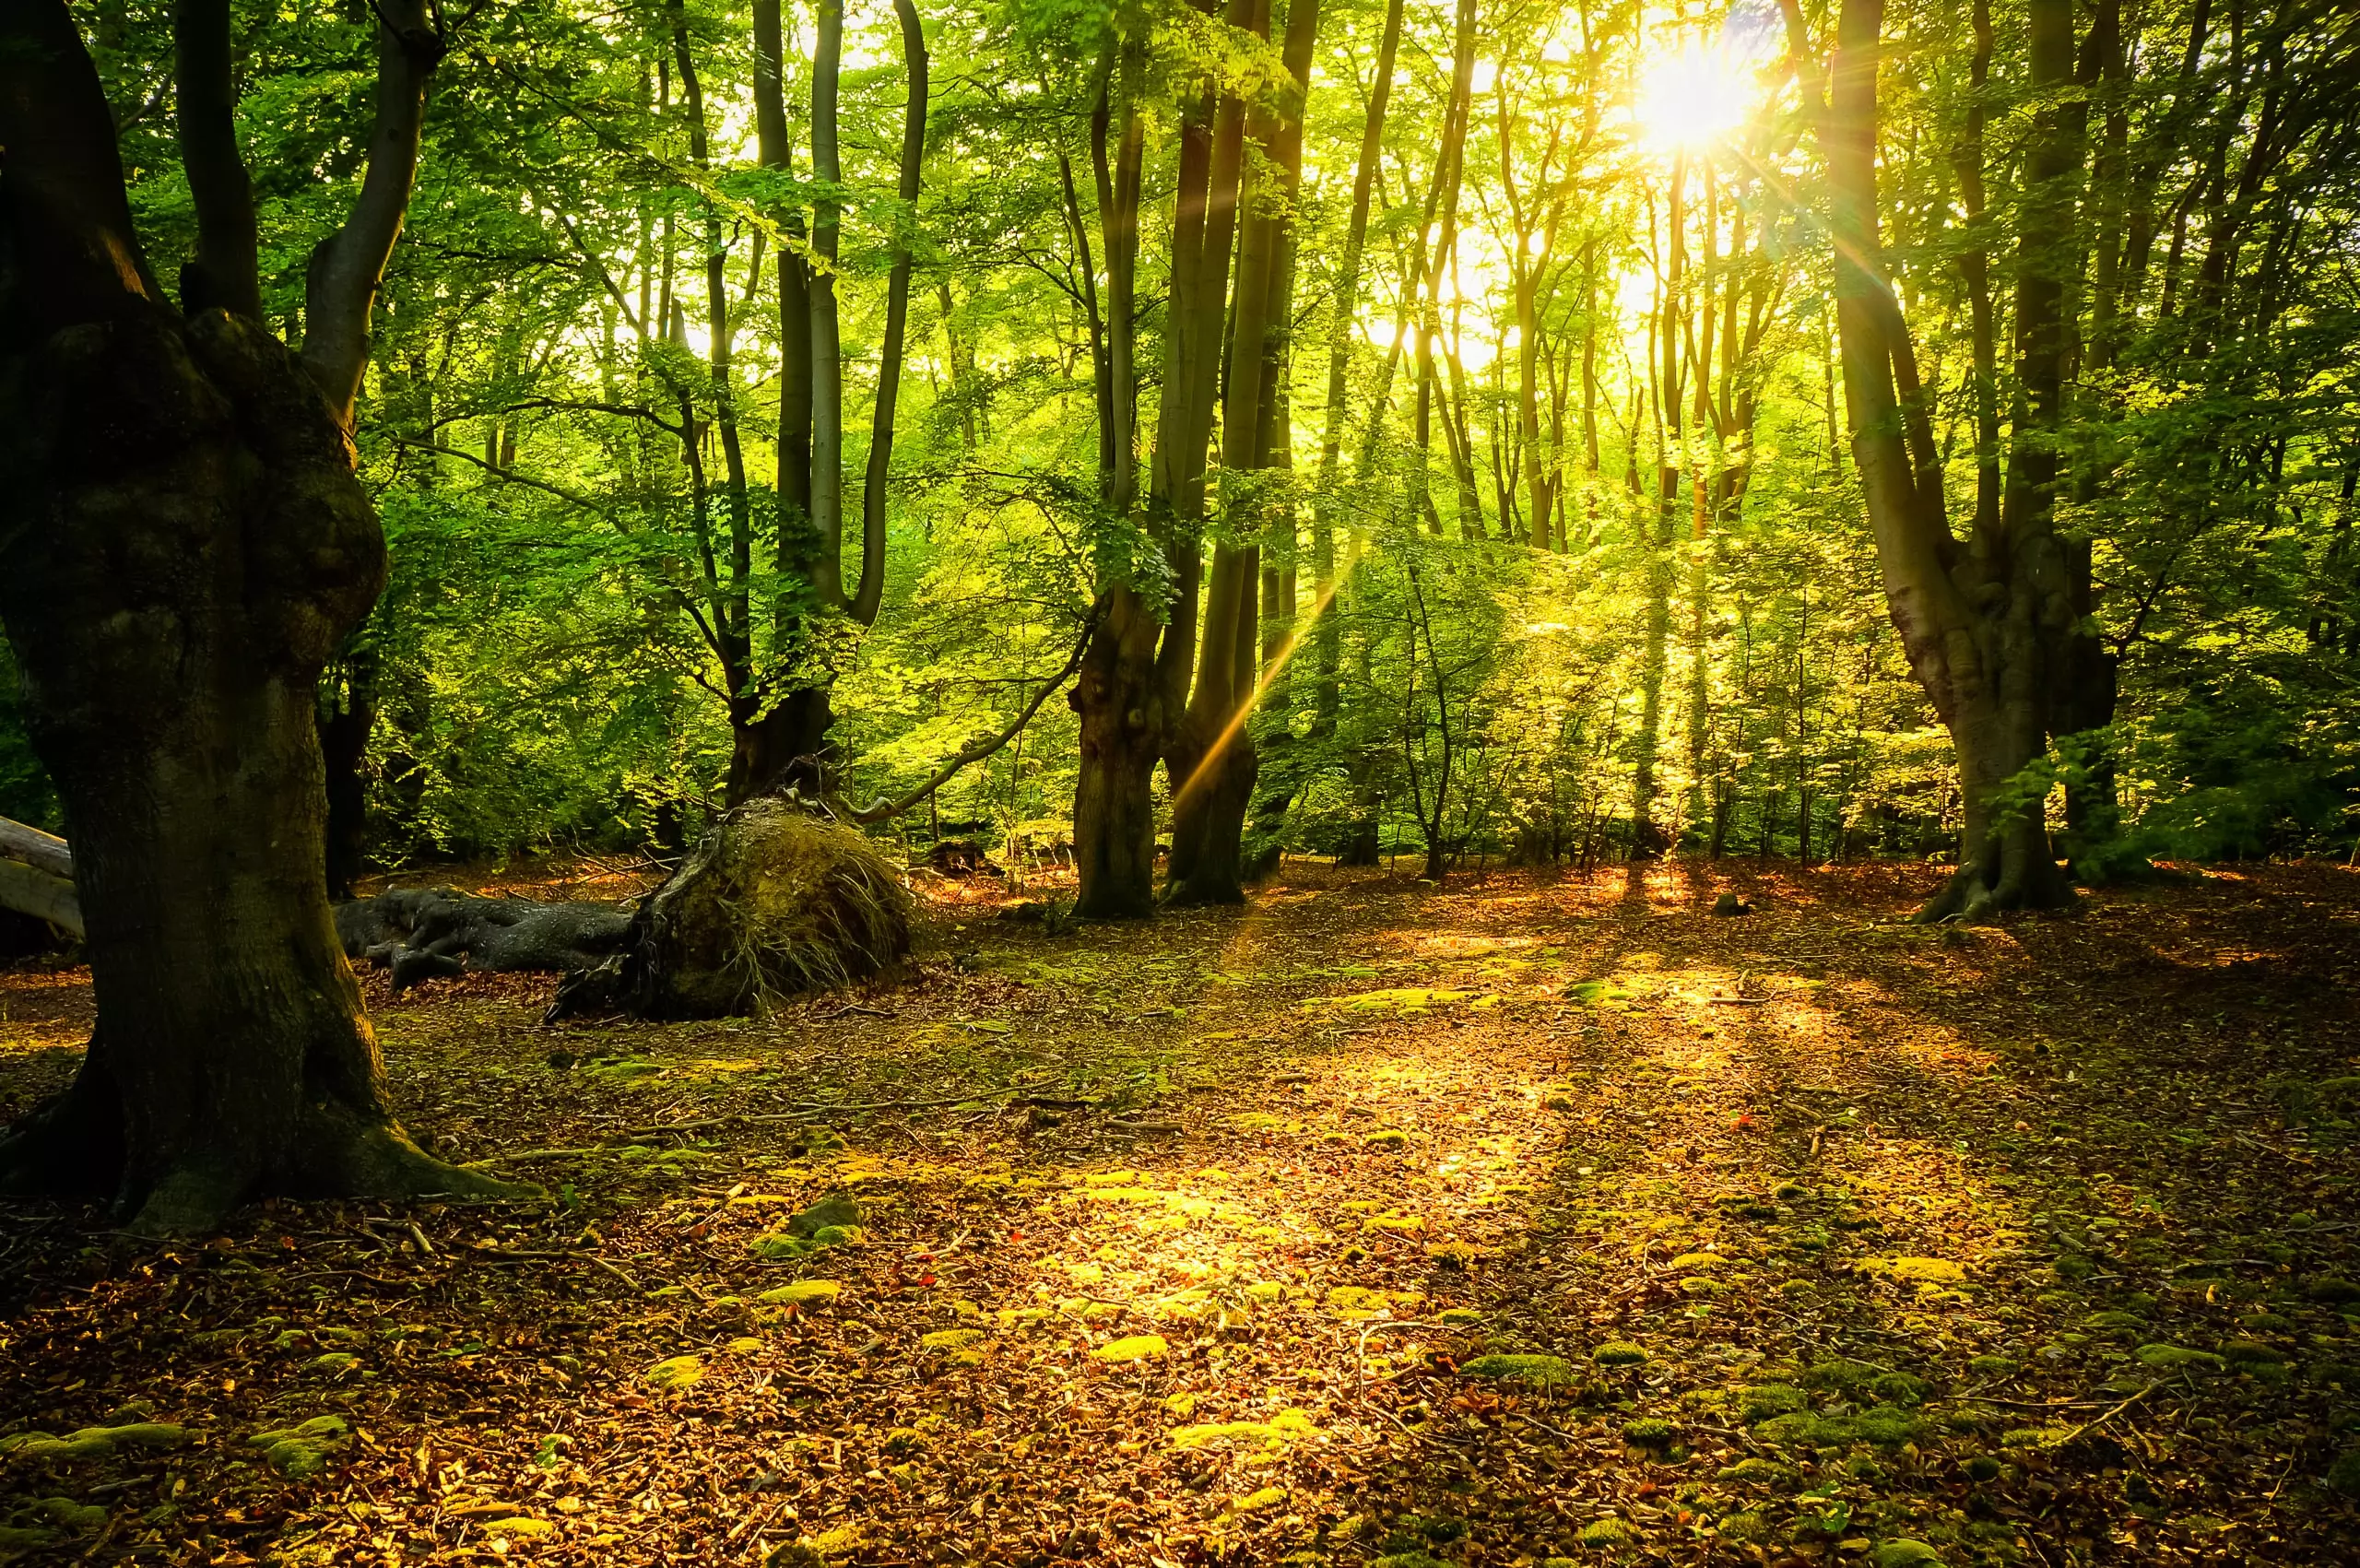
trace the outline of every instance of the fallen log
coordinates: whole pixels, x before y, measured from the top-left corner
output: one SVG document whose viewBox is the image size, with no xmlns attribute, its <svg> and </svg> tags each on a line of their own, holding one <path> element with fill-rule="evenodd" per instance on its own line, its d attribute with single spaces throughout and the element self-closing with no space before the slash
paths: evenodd
<svg viewBox="0 0 2360 1568">
<path fill-rule="evenodd" d="M 352 901 L 336 907 L 336 925 L 348 959 L 365 959 L 390 968 L 395 991 L 424 979 L 454 975 L 466 970 L 571 972 L 591 966 L 620 950 L 631 920 L 628 914 L 604 903 L 476 897 L 447 888 L 390 890 L 372 899 Z"/>
<path fill-rule="evenodd" d="M 0 858 L 18 860 L 52 876 L 70 880 L 73 875 L 70 847 L 65 840 L 30 826 L 0 817 Z"/>
<path fill-rule="evenodd" d="M 14 911 L 48 923 L 78 939 L 86 935 L 72 876 L 72 857 L 66 841 L 24 824 L 0 817 L 0 910 Z"/>
</svg>

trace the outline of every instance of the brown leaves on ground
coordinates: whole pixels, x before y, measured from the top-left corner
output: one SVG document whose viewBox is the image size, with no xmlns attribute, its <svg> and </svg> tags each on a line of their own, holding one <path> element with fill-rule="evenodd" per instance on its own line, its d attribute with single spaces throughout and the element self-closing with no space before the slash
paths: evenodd
<svg viewBox="0 0 2360 1568">
<path fill-rule="evenodd" d="M 2330 867 L 2283 868 L 2094 895 L 2076 915 L 1969 931 L 1902 922 L 1934 874 L 1903 867 L 1717 878 L 1673 867 L 1579 878 L 1500 874 L 1433 889 L 1296 866 L 1248 907 L 1054 937 L 970 891 L 939 901 L 914 976 L 756 1022 L 539 1028 L 547 978 L 476 976 L 373 1002 L 404 1118 L 447 1154 L 546 1183 L 551 1200 L 529 1210 L 279 1205 L 203 1246 L 138 1248 L 88 1212 L 6 1216 L 0 1428 L 59 1439 L 0 1444 L 0 1544 L 152 1562 L 2339 1562 L 2357 1519 L 2329 1476 L 2359 1486 L 2360 1327 L 2354 1234 L 2355 881 Z M 21 1106 L 68 1073 L 88 996 L 78 973 L 0 973 L 0 1090 Z M 1757 903 L 1745 919 L 1706 914 L 1724 887 Z"/>
</svg>

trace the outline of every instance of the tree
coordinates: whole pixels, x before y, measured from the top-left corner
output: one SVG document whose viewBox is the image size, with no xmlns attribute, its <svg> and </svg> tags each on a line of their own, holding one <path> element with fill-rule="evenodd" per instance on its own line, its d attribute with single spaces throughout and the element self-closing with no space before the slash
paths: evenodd
<svg viewBox="0 0 2360 1568">
<path fill-rule="evenodd" d="M 377 87 L 366 174 L 344 223 L 312 253 L 301 351 L 287 348 L 261 324 L 250 183 L 227 117 L 231 100 L 227 0 L 183 0 L 174 16 L 181 149 L 198 212 L 198 242 L 175 307 L 155 278 L 130 212 L 113 124 L 95 70 L 64 0 L 25 0 L 0 12 L 0 240 L 9 260 L 0 281 L 0 617 L 25 676 L 33 739 L 63 797 L 98 997 L 98 1027 L 73 1087 L 0 1146 L 0 1180 L 10 1189 L 109 1193 L 141 1232 L 196 1231 L 254 1191 L 390 1196 L 508 1190 L 422 1153 L 387 1108 L 379 1051 L 331 924 L 324 880 L 322 769 L 313 695 L 324 665 L 377 594 L 384 573 L 383 536 L 354 470 L 350 427 L 367 354 L 371 307 L 408 204 L 430 81 L 447 44 L 421 3 L 390 0 L 376 30 Z"/>
<path fill-rule="evenodd" d="M 1965 822 L 1957 873 L 1924 917 L 2061 904 L 2071 890 L 2051 851 L 2036 796 L 2029 808 L 2011 788 L 2044 755 L 2066 683 L 2072 616 L 2066 556 L 2054 526 L 2065 325 L 2060 316 L 2073 177 L 2082 159 L 2080 106 L 2055 90 L 2071 79 L 2073 50 L 2071 0 L 2029 0 L 2030 81 L 2044 93 L 2026 157 L 2027 196 L 2018 221 L 2016 327 L 2021 397 L 1998 516 L 1978 514 L 1978 531 L 1964 545 L 1953 532 L 1914 347 L 1901 306 L 1880 268 L 1876 94 L 1882 58 L 1882 0 L 1844 0 L 1818 132 L 1828 171 L 1846 411 L 1893 617 L 1912 666 L 1957 748 Z M 1801 53 L 1800 17 L 1790 0 L 1788 15 Z"/>
</svg>

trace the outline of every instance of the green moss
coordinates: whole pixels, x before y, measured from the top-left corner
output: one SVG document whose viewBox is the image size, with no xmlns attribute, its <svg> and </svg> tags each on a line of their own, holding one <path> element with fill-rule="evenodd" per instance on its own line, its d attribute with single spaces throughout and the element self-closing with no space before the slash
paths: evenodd
<svg viewBox="0 0 2360 1568">
<path fill-rule="evenodd" d="M 682 1390 L 693 1385 L 702 1379 L 703 1371 L 701 1360 L 693 1355 L 681 1355 L 666 1359 L 650 1367 L 643 1375 L 645 1381 L 666 1390 Z"/>
<path fill-rule="evenodd" d="M 2021 1370 L 2021 1362 L 2012 1358 L 2000 1355 L 1979 1355 L 1971 1359 L 1967 1364 L 1969 1371 L 1982 1375 L 1994 1376 L 2012 1375 Z"/>
<path fill-rule="evenodd" d="M 1758 1456 L 1745 1458 L 1717 1472 L 1717 1480 L 1726 1483 L 1783 1486 L 1793 1483 L 1798 1478 L 1798 1473 L 1792 1467 Z"/>
<path fill-rule="evenodd" d="M 63 1495 L 40 1499 L 39 1507 L 54 1524 L 79 1532 L 94 1532 L 104 1527 L 109 1518 L 108 1509 L 99 1505 L 82 1503 Z"/>
<path fill-rule="evenodd" d="M 2214 1353 L 2170 1344 L 2154 1343 L 2139 1347 L 2133 1353 L 2141 1362 L 2161 1371 L 2216 1372 L 2224 1368 L 2226 1363 L 2223 1357 Z"/>
<path fill-rule="evenodd" d="M 1572 1383 L 1578 1377 L 1572 1364 L 1560 1357 L 1536 1354 L 1487 1354 L 1462 1363 L 1459 1370 L 1467 1375 L 1548 1386 Z"/>
<path fill-rule="evenodd" d="M 1875 1568 L 1941 1568 L 1942 1560 L 1931 1547 L 1923 1542 L 1913 1539 L 1903 1539 L 1886 1542 L 1876 1547 L 1871 1553 L 1870 1560 Z"/>
<path fill-rule="evenodd" d="M 1580 1545 L 1595 1549 L 1608 1549 L 1632 1546 L 1637 1544 L 1639 1538 L 1630 1526 L 1618 1518 L 1607 1517 L 1593 1522 L 1583 1528 L 1576 1539 Z"/>
<path fill-rule="evenodd" d="M 2083 1319 L 2083 1327 L 2100 1331 L 2137 1331 L 2146 1327 L 2146 1320 L 2135 1314 L 2118 1310 L 2108 1310 L 2091 1314 Z"/>
<path fill-rule="evenodd" d="M 1289 1409 L 1264 1421 L 1237 1421 L 1207 1423 L 1179 1427 L 1170 1434 L 1174 1448 L 1189 1449 L 1237 1443 L 1252 1443 L 1270 1451 L 1280 1451 L 1297 1440 L 1319 1435 L 1319 1431 L 1301 1410 Z"/>
<path fill-rule="evenodd" d="M 1967 1273 L 1964 1266 L 1949 1260 L 1927 1257 L 1893 1257 L 1864 1260 L 1858 1267 L 1861 1272 L 1904 1283 L 1929 1284 L 1954 1288 L 1966 1282 Z"/>
<path fill-rule="evenodd" d="M 1739 1409 L 1742 1420 L 1749 1425 L 1778 1416 L 1807 1410 L 1810 1397 L 1802 1389 L 1781 1384 L 1768 1384 L 1747 1388 L 1740 1395 Z"/>
<path fill-rule="evenodd" d="M 330 1414 L 313 1418 L 295 1426 L 258 1432 L 247 1439 L 250 1444 L 262 1450 L 264 1459 L 289 1480 L 303 1480 L 324 1468 L 329 1456 L 350 1441 L 350 1427 L 342 1418 Z"/>
<path fill-rule="evenodd" d="M 0 1438 L 0 1454 L 15 1454 L 35 1460 L 74 1459 L 108 1456 L 124 1446 L 166 1449 L 177 1448 L 189 1441 L 186 1430 L 179 1425 L 136 1421 L 121 1425 L 84 1427 L 63 1438 L 42 1432 L 27 1432 Z"/>
<path fill-rule="evenodd" d="M 757 1299 L 764 1304 L 809 1304 L 836 1299 L 841 1291 L 841 1282 L 825 1279 L 810 1279 L 799 1281 L 762 1292 Z"/>
<path fill-rule="evenodd" d="M 928 1351 L 952 1351 L 969 1349 L 983 1342 L 987 1337 L 983 1330 L 965 1327 L 953 1327 L 930 1332 L 921 1337 L 920 1347 Z"/>
<path fill-rule="evenodd" d="M 1621 1431 L 1627 1443 L 1643 1449 L 1660 1450 L 1672 1446 L 1680 1437 L 1679 1430 L 1670 1422 L 1662 1419 L 1643 1417 L 1627 1421 Z"/>
<path fill-rule="evenodd" d="M 1169 1351 L 1169 1343 L 1159 1335 L 1142 1335 L 1119 1338 L 1092 1350 L 1090 1354 L 1093 1361 L 1109 1364 L 1124 1364 L 1162 1356 Z"/>
<path fill-rule="evenodd" d="M 2360 1498 L 2360 1444 L 2345 1448 L 2332 1463 L 2326 1473 L 2325 1481 L 2330 1488 L 2348 1497 Z"/>
<path fill-rule="evenodd" d="M 1601 1366 L 1627 1366 L 1644 1364 L 1650 1359 L 1647 1351 L 1634 1343 L 1615 1341 L 1600 1345 L 1592 1353 L 1592 1360 Z"/>
<path fill-rule="evenodd" d="M 485 1521 L 478 1527 L 486 1533 L 500 1539 L 536 1540 L 549 1539 L 558 1532 L 554 1522 L 533 1517 L 520 1515 Z"/>
<path fill-rule="evenodd" d="M 1800 1412 L 1776 1417 L 1754 1427 L 1755 1435 L 1788 1447 L 1846 1447 L 1857 1442 L 1885 1447 L 1898 1447 L 1926 1435 L 1927 1422 L 1911 1411 L 1888 1406 L 1872 1408 L 1853 1416 L 1822 1416 Z"/>
<path fill-rule="evenodd" d="M 2249 1338 L 2233 1338 L 2223 1346 L 2222 1354 L 2227 1362 L 2250 1368 L 2265 1365 L 2281 1365 L 2289 1359 L 2283 1351 L 2273 1346 Z"/>
</svg>

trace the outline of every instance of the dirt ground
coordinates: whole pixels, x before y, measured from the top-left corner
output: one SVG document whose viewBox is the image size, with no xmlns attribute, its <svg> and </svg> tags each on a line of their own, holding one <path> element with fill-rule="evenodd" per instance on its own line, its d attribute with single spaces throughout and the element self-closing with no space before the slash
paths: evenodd
<svg viewBox="0 0 2360 1568">
<path fill-rule="evenodd" d="M 111 1233 L 98 1212 L 0 1208 L 0 1553 L 153 1563 L 1824 1563 L 2351 1562 L 2360 1548 L 2360 877 L 2330 866 L 2258 868 L 2090 896 L 2077 914 L 1972 931 L 1905 923 L 1936 873 L 1918 867 L 1474 875 L 1445 887 L 1293 865 L 1247 907 L 1056 936 L 996 889 L 936 888 L 912 973 L 757 1021 L 542 1027 L 549 976 L 471 976 L 371 998 L 402 1117 L 442 1153 L 545 1185 L 530 1207 L 267 1205 L 220 1237 L 165 1247 Z M 0 970 L 0 1114 L 16 1114 L 68 1077 L 92 1012 L 84 973 Z M 1706 914 L 1725 888 L 1758 906 L 1740 919 Z"/>
</svg>

